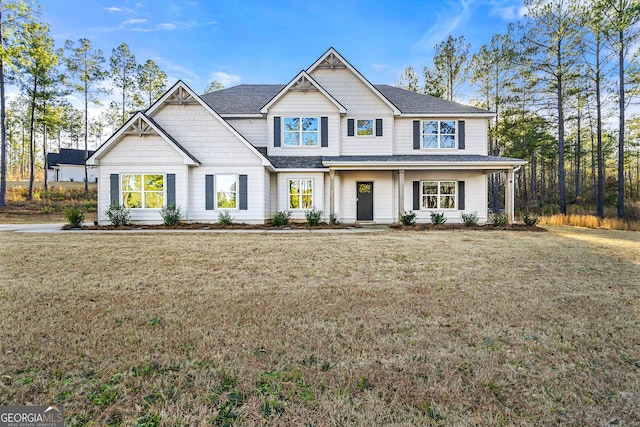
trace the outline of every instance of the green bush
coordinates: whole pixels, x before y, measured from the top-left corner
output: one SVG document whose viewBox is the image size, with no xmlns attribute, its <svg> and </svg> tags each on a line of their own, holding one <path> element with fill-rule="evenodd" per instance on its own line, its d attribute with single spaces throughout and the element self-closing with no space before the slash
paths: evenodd
<svg viewBox="0 0 640 427">
<path fill-rule="evenodd" d="M 401 215 L 400 219 L 401 223 L 406 226 L 414 226 L 416 223 L 416 213 L 413 211 L 406 212 L 406 211 Z"/>
<path fill-rule="evenodd" d="M 322 210 L 319 210 L 314 207 L 312 210 L 309 210 L 305 212 L 305 216 L 308 224 L 310 226 L 315 226 L 319 225 L 320 222 L 324 213 Z"/>
<path fill-rule="evenodd" d="M 538 216 L 527 213 L 526 212 L 522 218 L 526 226 L 531 227 L 535 226 L 538 222 L 539 221 L 539 217 Z"/>
<path fill-rule="evenodd" d="M 118 227 L 121 226 L 128 225 L 130 220 L 130 213 L 128 209 L 121 205 L 113 204 L 104 212 L 112 226 Z"/>
<path fill-rule="evenodd" d="M 289 221 L 291 216 L 291 212 L 289 211 L 275 211 L 272 215 L 271 224 L 274 226 L 278 226 L 278 227 L 287 225 Z"/>
<path fill-rule="evenodd" d="M 505 214 L 491 214 L 490 219 L 491 223 L 495 226 L 502 227 L 504 227 L 508 225 L 508 216 Z"/>
<path fill-rule="evenodd" d="M 330 224 L 335 225 L 341 224 L 340 223 L 340 221 L 338 219 L 338 215 L 335 213 L 331 213 L 330 216 Z"/>
<path fill-rule="evenodd" d="M 465 212 L 461 213 L 461 218 L 465 225 L 468 226 L 473 226 L 477 225 L 479 221 L 479 217 L 477 213 L 478 212 L 468 213 L 463 213 Z"/>
<path fill-rule="evenodd" d="M 83 209 L 76 207 L 70 207 L 65 209 L 64 216 L 68 223 L 73 227 L 81 227 L 82 223 L 85 218 L 85 214 Z"/>
<path fill-rule="evenodd" d="M 446 218 L 444 213 L 442 212 L 433 212 L 433 210 L 430 214 L 431 219 L 431 223 L 435 225 L 442 225 L 446 223 L 447 222 L 447 218 Z"/>
<path fill-rule="evenodd" d="M 230 215 L 228 211 L 223 211 L 218 214 L 218 222 L 224 225 L 231 225 L 233 222 L 234 218 Z"/>
<path fill-rule="evenodd" d="M 163 219 L 163 223 L 168 226 L 175 226 L 179 224 L 182 218 L 181 211 L 180 213 L 180 208 L 173 205 L 163 206 L 160 212 Z"/>
</svg>

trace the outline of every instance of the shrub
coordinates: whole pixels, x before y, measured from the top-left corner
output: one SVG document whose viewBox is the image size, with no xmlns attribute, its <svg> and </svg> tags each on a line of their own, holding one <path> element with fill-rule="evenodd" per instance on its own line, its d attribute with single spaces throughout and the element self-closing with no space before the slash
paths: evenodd
<svg viewBox="0 0 640 427">
<path fill-rule="evenodd" d="M 416 213 L 412 211 L 406 212 L 406 211 L 401 215 L 400 219 L 401 223 L 406 226 L 414 226 L 416 223 Z"/>
<path fill-rule="evenodd" d="M 128 209 L 121 205 L 113 204 L 104 212 L 112 226 L 118 227 L 121 226 L 128 225 L 130 220 L 130 213 Z"/>
<path fill-rule="evenodd" d="M 305 214 L 306 219 L 309 226 L 318 226 L 322 218 L 324 212 L 313 207 L 313 209 L 306 211 Z"/>
<path fill-rule="evenodd" d="M 233 222 L 234 218 L 230 215 L 228 211 L 223 211 L 218 214 L 218 222 L 224 225 L 231 225 Z"/>
<path fill-rule="evenodd" d="M 80 227 L 85 218 L 85 213 L 81 208 L 75 207 L 70 207 L 65 209 L 64 216 L 68 223 L 73 227 Z"/>
<path fill-rule="evenodd" d="M 490 219 L 491 223 L 495 226 L 502 227 L 504 227 L 508 225 L 508 216 L 505 214 L 491 214 Z"/>
<path fill-rule="evenodd" d="M 479 218 L 477 212 L 469 213 L 463 213 L 465 212 L 461 213 L 461 218 L 465 225 L 468 226 L 474 226 L 478 224 Z"/>
<path fill-rule="evenodd" d="M 447 218 L 446 218 L 444 213 L 442 212 L 433 212 L 433 210 L 430 214 L 432 224 L 437 225 L 441 225 L 446 223 L 447 222 Z"/>
<path fill-rule="evenodd" d="M 168 205 L 170 206 L 165 206 L 161 209 L 160 213 L 163 219 L 163 223 L 168 226 L 175 226 L 179 224 L 182 218 L 181 211 L 180 213 L 180 208 L 173 205 Z"/>
<path fill-rule="evenodd" d="M 538 216 L 527 213 L 525 213 L 522 219 L 526 226 L 531 227 L 535 226 L 538 222 L 539 221 L 539 217 Z"/>
<path fill-rule="evenodd" d="M 272 215 L 271 224 L 274 226 L 283 226 L 287 225 L 289 221 L 291 216 L 291 212 L 289 211 L 275 211 Z"/>
<path fill-rule="evenodd" d="M 330 223 L 334 225 L 336 225 L 340 224 L 340 222 L 336 213 L 331 213 L 330 216 Z"/>
</svg>

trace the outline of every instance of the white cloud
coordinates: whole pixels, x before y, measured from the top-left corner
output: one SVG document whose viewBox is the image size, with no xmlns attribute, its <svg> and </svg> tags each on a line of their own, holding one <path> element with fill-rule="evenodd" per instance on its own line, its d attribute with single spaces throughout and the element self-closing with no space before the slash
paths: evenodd
<svg viewBox="0 0 640 427">
<path fill-rule="evenodd" d="M 125 21 L 121 24 L 124 25 L 141 24 L 147 22 L 147 19 L 129 19 Z"/>
<path fill-rule="evenodd" d="M 490 12 L 490 16 L 498 16 L 505 20 L 510 21 L 518 19 L 523 18 L 527 10 L 525 6 L 519 5 L 501 6 L 495 5 Z"/>
<path fill-rule="evenodd" d="M 157 29 L 162 30 L 172 30 L 176 28 L 176 24 L 172 23 L 160 23 L 162 24 L 158 24 Z"/>
<path fill-rule="evenodd" d="M 425 50 L 429 50 L 433 49 L 435 45 L 446 39 L 448 35 L 455 31 L 458 26 L 466 21 L 470 18 L 472 11 L 470 7 L 472 0 L 460 0 L 455 2 L 451 1 L 446 2 L 445 7 L 434 12 L 435 16 L 431 20 L 433 23 L 429 29 L 413 47 Z"/>
<path fill-rule="evenodd" d="M 110 7 L 104 7 L 103 9 L 113 13 L 114 12 L 134 13 L 135 11 L 129 8 L 123 7 L 112 6 Z"/>
<path fill-rule="evenodd" d="M 214 80 L 215 80 L 222 84 L 225 88 L 239 84 L 241 80 L 242 80 L 240 76 L 227 73 L 223 72 L 214 72 L 209 75 L 209 81 L 207 84 Z"/>
<path fill-rule="evenodd" d="M 390 66 L 386 64 L 382 64 L 374 63 L 370 65 L 372 66 L 371 67 L 376 70 L 383 70 L 388 68 Z"/>
</svg>

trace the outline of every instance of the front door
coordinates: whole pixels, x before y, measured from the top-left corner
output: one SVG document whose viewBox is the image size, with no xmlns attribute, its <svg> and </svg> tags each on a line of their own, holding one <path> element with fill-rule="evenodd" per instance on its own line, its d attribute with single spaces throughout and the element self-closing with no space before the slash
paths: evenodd
<svg viewBox="0 0 640 427">
<path fill-rule="evenodd" d="M 373 221 L 373 182 L 357 182 L 357 221 Z"/>
</svg>

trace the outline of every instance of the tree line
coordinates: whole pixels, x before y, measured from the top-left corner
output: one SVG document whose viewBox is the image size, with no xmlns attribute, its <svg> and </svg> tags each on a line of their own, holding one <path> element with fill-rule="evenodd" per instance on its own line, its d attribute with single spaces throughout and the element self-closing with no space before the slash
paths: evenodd
<svg viewBox="0 0 640 427">
<path fill-rule="evenodd" d="M 0 79 L 1 165 L 0 206 L 6 206 L 6 183 L 9 176 L 19 179 L 29 178 L 29 199 L 32 198 L 37 165 L 43 174 L 45 190 L 47 189 L 46 168 L 46 153 L 52 149 L 69 148 L 84 149 L 86 159 L 90 141 L 93 147 L 99 146 L 105 133 L 113 133 L 125 122 L 131 111 L 148 108 L 167 88 L 167 75 L 151 58 L 140 64 L 125 42 L 113 49 L 108 62 L 102 49 L 95 49 L 89 39 L 65 40 L 64 47 L 56 48 L 48 24 L 40 19 L 42 8 L 35 0 L 0 0 Z M 101 99 L 114 92 L 117 96 L 99 117 L 89 117 L 89 106 L 102 104 Z M 7 102 L 5 91 L 9 85 L 19 88 L 19 96 Z M 75 108 L 66 97 L 71 94 L 78 94 L 82 100 L 82 108 Z M 220 90 L 223 86 L 214 80 L 206 91 Z M 88 187 L 85 170 L 85 192 Z"/>
<path fill-rule="evenodd" d="M 396 83 L 398 87 L 455 101 L 463 88 L 472 88 L 474 105 L 497 113 L 489 125 L 489 155 L 521 158 L 530 161 L 516 176 L 517 205 L 524 209 L 537 205 L 551 213 L 556 210 L 566 215 L 568 205 L 590 205 L 599 217 L 605 217 L 605 206 L 615 206 L 615 215 L 625 217 L 625 203 L 640 200 L 640 116 L 628 117 L 627 110 L 640 91 L 640 25 L 640 0 L 525 0 L 526 13 L 522 19 L 509 25 L 504 34 L 497 34 L 473 53 L 464 36 L 450 36 L 436 46 L 432 65 L 425 65 L 420 76 L 411 66 L 406 68 Z M 504 174 L 494 173 L 490 179 L 490 205 L 495 211 L 501 207 Z M 639 216 L 636 204 L 630 215 Z"/>
</svg>

